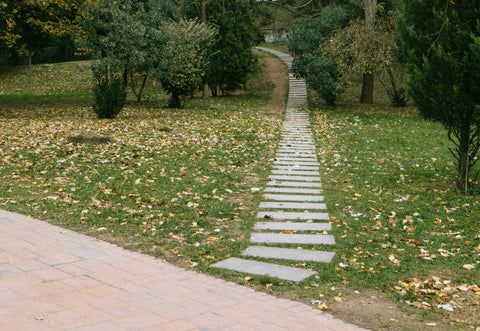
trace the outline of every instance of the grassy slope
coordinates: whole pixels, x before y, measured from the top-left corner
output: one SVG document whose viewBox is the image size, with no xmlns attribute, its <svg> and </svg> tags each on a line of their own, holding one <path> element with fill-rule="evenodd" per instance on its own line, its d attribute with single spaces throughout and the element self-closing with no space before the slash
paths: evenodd
<svg viewBox="0 0 480 331">
<path fill-rule="evenodd" d="M 254 77 L 246 94 L 225 98 L 188 100 L 186 109 L 176 110 L 164 109 L 152 104 L 130 105 L 116 121 L 100 121 L 95 118 L 89 106 L 89 100 L 75 104 L 64 103 L 59 96 L 76 90 L 62 82 L 83 81 L 77 88 L 85 90 L 89 81 L 75 63 L 58 65 L 66 70 L 58 73 L 53 69 L 44 79 L 45 85 L 31 98 L 22 94 L 13 85 L 11 72 L 1 80 L 10 82 L 1 86 L 3 97 L 0 103 L 0 208 L 18 211 L 114 242 L 128 248 L 164 257 L 179 264 L 204 270 L 211 262 L 239 252 L 250 230 L 259 194 L 251 194 L 250 187 L 266 179 L 270 158 L 273 154 L 281 122 L 281 114 L 269 113 L 268 103 L 273 86 L 262 73 Z M 76 144 L 71 142 L 71 136 L 85 136 L 106 137 L 112 141 L 108 144 Z M 161 104 L 165 103 L 165 96 L 160 96 Z"/>
<path fill-rule="evenodd" d="M 457 327 L 479 325 L 480 233 L 480 196 L 461 196 L 454 187 L 455 168 L 448 150 L 448 143 L 445 132 L 441 125 L 423 120 L 413 108 L 398 110 L 385 105 L 363 106 L 350 102 L 335 109 L 326 108 L 317 103 L 312 112 L 316 138 L 320 151 L 326 199 L 335 226 L 335 234 L 338 239 L 338 254 L 336 262 L 334 282 L 338 284 L 346 284 L 349 289 L 375 289 L 385 292 L 392 298 L 398 301 L 403 309 L 435 319 L 443 317 L 448 322 L 458 321 Z M 452 313 L 448 313 L 436 304 L 450 304 L 459 309 Z M 377 100 L 387 101 L 379 87 L 376 96 Z M 464 269 L 465 264 L 476 266 L 471 270 Z M 347 96 L 347 100 L 352 100 L 353 95 Z"/>
<path fill-rule="evenodd" d="M 411 281 L 414 275 L 424 280 L 433 274 L 457 284 L 473 285 L 478 279 L 479 266 L 468 272 L 462 264 L 478 262 L 479 197 L 461 197 L 452 189 L 451 174 L 453 170 L 441 127 L 421 120 L 413 111 L 392 113 L 383 105 L 360 109 L 354 104 L 336 109 L 314 108 L 312 114 L 321 158 L 326 198 L 335 226 L 338 257 L 329 265 L 308 263 L 307 267 L 317 270 L 320 275 L 300 284 L 280 281 L 265 277 L 246 278 L 241 274 L 208 269 L 209 263 L 238 253 L 247 243 L 260 195 L 251 193 L 249 187 L 263 185 L 278 136 L 280 116 L 265 113 L 272 86 L 262 75 L 256 77 L 246 95 L 225 98 L 188 101 L 186 110 L 166 110 L 152 104 L 130 106 L 117 121 L 96 121 L 88 106 L 88 96 L 72 106 L 63 101 L 73 91 L 88 91 L 87 84 L 55 92 L 56 79 L 52 74 L 50 86 L 28 99 L 12 87 L 0 97 L 0 135 L 2 159 L 0 166 L 0 207 L 30 214 L 117 243 L 128 248 L 163 257 L 178 264 L 207 272 L 275 294 L 307 301 L 326 300 L 342 317 L 375 329 L 396 329 L 389 316 L 371 316 L 371 309 L 361 309 L 371 320 L 353 314 L 335 301 L 354 302 L 353 291 L 380 290 L 399 302 L 425 300 L 437 304 L 439 292 L 432 291 L 426 299 L 408 288 L 406 297 L 398 295 L 404 286 L 398 280 Z M 459 304 L 472 307 L 445 317 L 449 322 L 457 318 L 471 325 L 477 323 L 473 289 L 455 294 L 467 300 Z M 114 141 L 108 145 L 77 145 L 68 143 L 68 136 L 79 135 L 109 136 Z M 428 321 L 443 318 L 442 310 L 413 309 L 401 302 L 401 308 L 413 314 L 404 318 L 415 320 L 421 312 Z M 391 253 L 401 264 L 395 265 L 389 259 Z M 459 239 L 447 233 L 461 231 Z M 420 249 L 427 250 L 429 255 L 420 256 Z M 440 256 L 446 251 L 455 255 L 447 257 Z M 66 70 L 70 77 L 78 71 Z M 163 103 L 166 97 L 154 95 Z M 418 330 L 419 323 L 409 328 Z M 341 269 L 340 262 L 349 266 Z"/>
</svg>

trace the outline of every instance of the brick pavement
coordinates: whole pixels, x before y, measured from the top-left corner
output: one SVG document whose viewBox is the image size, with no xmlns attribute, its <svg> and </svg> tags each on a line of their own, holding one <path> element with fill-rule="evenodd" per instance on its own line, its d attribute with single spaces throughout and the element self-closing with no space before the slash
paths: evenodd
<svg viewBox="0 0 480 331">
<path fill-rule="evenodd" d="M 113 245 L 24 216 L 0 210 L 0 330 L 116 330 L 243 330 L 360 330 L 348 324 L 299 302 L 284 300 L 209 276 L 176 267 L 155 258 L 128 251 Z"/>
</svg>

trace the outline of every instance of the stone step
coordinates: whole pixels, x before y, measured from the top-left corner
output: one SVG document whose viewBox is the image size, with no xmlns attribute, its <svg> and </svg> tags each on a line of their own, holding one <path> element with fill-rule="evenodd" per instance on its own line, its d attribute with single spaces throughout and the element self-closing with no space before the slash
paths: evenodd
<svg viewBox="0 0 480 331">
<path fill-rule="evenodd" d="M 272 174 L 279 175 L 290 175 L 295 176 L 310 175 L 314 175 L 319 176 L 319 172 L 317 171 L 303 171 L 285 170 L 272 170 Z"/>
<path fill-rule="evenodd" d="M 322 190 L 318 189 L 298 188 L 292 188 L 272 187 L 266 187 L 263 192 L 276 193 L 299 194 L 320 194 Z"/>
<path fill-rule="evenodd" d="M 242 252 L 242 256 L 248 256 L 262 258 L 277 259 L 299 261 L 305 261 L 318 262 L 329 263 L 334 258 L 335 254 L 334 252 L 328 252 L 312 250 L 300 249 L 279 248 L 275 247 L 257 246 L 251 246 Z"/>
<path fill-rule="evenodd" d="M 275 180 L 290 181 L 296 181 L 315 182 L 320 182 L 320 177 L 318 176 L 300 176 L 280 175 L 271 175 L 270 174 L 269 179 Z"/>
<path fill-rule="evenodd" d="M 259 208 L 262 209 L 289 209 L 312 210 L 325 210 L 327 209 L 325 204 L 321 203 L 295 202 L 261 202 Z"/>
<path fill-rule="evenodd" d="M 282 231 L 286 230 L 295 231 L 331 231 L 332 227 L 330 223 L 319 223 L 287 222 L 257 222 L 254 227 L 257 230 L 265 230 Z"/>
<path fill-rule="evenodd" d="M 315 162 L 318 160 L 317 159 L 316 155 L 288 155 L 288 153 L 282 153 L 279 155 L 278 153 L 275 157 L 276 160 L 284 160 L 291 161 L 289 160 L 298 161 L 296 160 L 303 162 Z"/>
<path fill-rule="evenodd" d="M 324 201 L 324 197 L 322 196 L 302 195 L 280 194 L 264 194 L 264 199 L 275 201 L 299 201 L 303 202 L 307 201 L 312 202 L 319 202 Z"/>
<path fill-rule="evenodd" d="M 318 171 L 319 167 L 318 166 L 304 165 L 274 165 L 273 169 L 275 170 L 290 171 L 310 171 L 315 170 L 313 171 Z"/>
<path fill-rule="evenodd" d="M 254 243 L 277 244 L 294 244 L 317 245 L 335 245 L 335 238 L 331 235 L 305 234 L 293 234 L 271 233 L 252 233 L 251 235 L 250 242 Z"/>
<path fill-rule="evenodd" d="M 267 185 L 267 186 L 274 187 L 282 187 L 309 188 L 322 188 L 321 183 L 311 182 L 304 182 L 284 181 L 270 181 Z"/>
<path fill-rule="evenodd" d="M 319 164 L 318 162 L 314 162 L 304 161 L 305 162 L 297 161 L 274 161 L 273 164 L 276 165 L 288 165 L 292 166 L 299 165 L 304 165 L 319 166 Z"/>
<path fill-rule="evenodd" d="M 317 273 L 316 272 L 299 268 L 295 268 L 276 264 L 262 262 L 236 258 L 229 258 L 229 259 L 213 264 L 211 267 L 247 273 L 255 275 L 268 276 L 290 281 L 299 282 Z"/>
<path fill-rule="evenodd" d="M 262 211 L 257 213 L 257 218 L 262 219 L 286 220 L 329 220 L 328 213 L 310 212 L 284 212 L 266 211 Z"/>
</svg>

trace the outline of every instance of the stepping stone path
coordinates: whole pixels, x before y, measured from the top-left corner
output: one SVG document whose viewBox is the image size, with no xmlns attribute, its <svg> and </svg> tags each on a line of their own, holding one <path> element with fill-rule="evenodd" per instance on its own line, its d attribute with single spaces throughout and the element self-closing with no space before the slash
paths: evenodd
<svg viewBox="0 0 480 331">
<path fill-rule="evenodd" d="M 289 260 L 294 265 L 301 261 L 330 263 L 335 256 L 334 252 L 318 250 L 318 246 L 323 247 L 330 247 L 335 244 L 335 238 L 327 233 L 332 229 L 331 223 L 326 223 L 329 219 L 321 189 L 321 179 L 319 175 L 319 166 L 309 121 L 309 114 L 301 110 L 307 103 L 307 93 L 305 81 L 289 74 L 289 95 L 282 139 L 280 143 L 269 180 L 257 216 L 259 220 L 254 226 L 255 232 L 251 234 L 250 242 L 255 244 L 242 252 L 242 256 L 250 259 L 230 258 L 212 265 L 212 267 L 259 275 L 265 275 L 285 280 L 299 282 L 317 273 L 316 272 L 296 267 L 287 266 Z M 291 56 L 271 49 L 259 48 L 261 50 L 271 53 L 284 61 L 290 70 L 293 60 Z M 271 259 L 285 261 L 281 264 L 261 262 L 260 259 Z"/>
</svg>

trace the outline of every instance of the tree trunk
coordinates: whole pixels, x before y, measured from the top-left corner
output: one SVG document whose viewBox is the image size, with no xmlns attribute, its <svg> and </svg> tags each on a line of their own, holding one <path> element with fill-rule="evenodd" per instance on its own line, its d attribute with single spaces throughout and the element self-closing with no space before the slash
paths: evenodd
<svg viewBox="0 0 480 331">
<path fill-rule="evenodd" d="M 458 163 L 458 169 L 457 186 L 462 193 L 465 194 L 467 193 L 468 185 L 468 178 L 470 167 L 470 130 L 470 125 L 466 123 L 463 123 L 460 129 L 458 147 L 457 151 Z"/>
<path fill-rule="evenodd" d="M 32 61 L 32 57 L 31 55 L 28 57 L 29 61 L 29 86 L 30 92 L 34 93 L 33 92 L 33 70 Z"/>
<path fill-rule="evenodd" d="M 127 90 L 128 86 L 128 68 L 125 64 L 125 66 L 123 74 L 123 87 L 125 91 Z"/>
<path fill-rule="evenodd" d="M 182 108 L 182 105 L 181 100 L 179 95 L 173 92 L 168 106 L 170 108 Z"/>
<path fill-rule="evenodd" d="M 362 95 L 361 93 L 360 103 L 373 104 L 374 79 L 373 73 L 364 73 L 363 78 Z M 374 29 L 376 10 L 377 0 L 364 0 L 364 8 L 365 20 L 366 24 L 370 29 Z"/>
<path fill-rule="evenodd" d="M 366 104 L 373 104 L 374 81 L 374 77 L 373 73 L 365 73 L 363 76 L 363 80 L 362 91 L 361 95 L 360 102 Z"/>
</svg>

